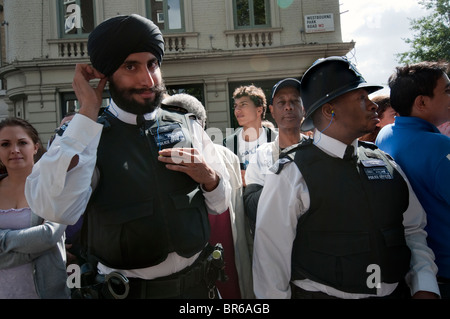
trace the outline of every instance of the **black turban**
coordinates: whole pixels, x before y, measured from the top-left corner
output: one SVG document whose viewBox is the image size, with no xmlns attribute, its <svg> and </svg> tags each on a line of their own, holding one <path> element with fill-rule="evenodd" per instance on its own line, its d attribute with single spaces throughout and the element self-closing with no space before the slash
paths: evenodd
<svg viewBox="0 0 450 319">
<path fill-rule="evenodd" d="M 127 16 L 121 15 L 106 20 L 97 26 L 90 34 L 88 40 L 88 53 L 93 67 L 106 76 L 111 76 L 124 62 L 129 54 L 142 52 L 151 52 L 158 60 L 160 66 L 164 53 L 164 42 L 162 34 L 159 28 L 150 20 L 136 14 Z"/>
</svg>

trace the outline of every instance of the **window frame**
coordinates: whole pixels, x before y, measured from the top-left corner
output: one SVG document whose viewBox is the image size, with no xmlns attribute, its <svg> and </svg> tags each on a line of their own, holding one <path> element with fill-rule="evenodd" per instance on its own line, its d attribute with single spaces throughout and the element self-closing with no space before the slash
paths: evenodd
<svg viewBox="0 0 450 319">
<path fill-rule="evenodd" d="M 249 5 L 250 25 L 243 26 L 239 26 L 238 23 L 237 16 L 238 18 L 237 9 L 237 5 L 236 1 L 238 0 L 233 0 L 233 21 L 235 30 L 240 29 L 247 29 L 264 28 L 271 27 L 271 11 L 270 0 L 264 0 L 265 10 L 265 16 L 266 24 L 262 25 L 255 25 L 254 5 L 254 0 L 247 0 Z"/>
<path fill-rule="evenodd" d="M 74 92 L 72 91 L 68 91 L 70 92 L 62 92 L 59 94 L 60 98 L 60 120 L 65 117 L 65 115 L 69 112 L 76 112 L 78 113 L 80 107 L 79 102 Z M 99 115 L 109 106 L 110 102 L 110 95 L 109 91 L 104 90 L 102 94 L 102 104 L 100 108 Z M 68 103 L 72 103 L 73 107 L 72 108 L 68 108 Z"/>
<path fill-rule="evenodd" d="M 151 0 L 146 0 L 146 7 L 147 17 L 160 27 L 161 32 L 166 33 L 180 33 L 185 32 L 186 28 L 186 19 L 184 9 L 185 5 L 183 0 L 178 0 L 180 5 L 180 13 L 181 27 L 177 29 L 169 29 L 169 25 L 170 21 L 169 19 L 168 0 L 154 0 L 153 1 L 158 2 L 162 2 L 163 7 L 163 11 L 156 12 L 156 17 L 155 19 L 152 17 L 152 0 Z M 164 19 L 163 22 L 159 22 L 159 14 L 162 13 Z M 164 27 L 161 26 L 162 23 Z"/>
<path fill-rule="evenodd" d="M 58 8 L 58 29 L 60 38 L 87 38 L 92 31 L 96 25 L 96 10 L 95 1 L 91 1 L 92 9 L 91 16 L 92 22 L 92 30 L 85 32 L 84 33 L 82 27 L 76 28 L 77 32 L 74 34 L 67 34 L 65 31 L 66 16 L 68 13 L 66 5 L 74 4 L 80 8 L 80 15 L 82 18 L 81 12 L 84 12 L 81 8 L 82 4 L 82 0 L 57 0 Z"/>
</svg>

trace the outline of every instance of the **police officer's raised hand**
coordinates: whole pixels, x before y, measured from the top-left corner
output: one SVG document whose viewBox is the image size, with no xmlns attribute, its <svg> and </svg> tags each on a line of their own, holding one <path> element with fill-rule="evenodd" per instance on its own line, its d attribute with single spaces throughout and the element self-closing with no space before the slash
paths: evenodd
<svg viewBox="0 0 450 319">
<path fill-rule="evenodd" d="M 211 191 L 215 189 L 219 183 L 219 176 L 206 162 L 202 155 L 198 151 L 197 149 L 191 148 L 167 148 L 169 149 L 164 149 L 159 152 L 160 156 L 157 158 L 162 162 L 167 163 L 166 167 L 171 170 L 178 171 L 185 173 L 191 177 L 195 181 L 202 185 L 202 188 L 206 191 Z"/>
<path fill-rule="evenodd" d="M 72 84 L 75 93 L 80 104 L 80 108 L 79 113 L 88 117 L 95 121 L 97 120 L 98 115 L 102 102 L 102 94 L 107 82 L 108 78 L 99 72 L 91 66 L 87 64 L 76 64 L 75 73 Z M 96 87 L 91 86 L 89 82 L 95 79 L 100 79 Z"/>
</svg>

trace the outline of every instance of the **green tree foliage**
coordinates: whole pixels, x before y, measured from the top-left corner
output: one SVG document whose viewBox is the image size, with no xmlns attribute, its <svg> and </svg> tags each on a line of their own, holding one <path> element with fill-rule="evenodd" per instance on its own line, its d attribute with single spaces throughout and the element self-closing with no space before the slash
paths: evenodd
<svg viewBox="0 0 450 319">
<path fill-rule="evenodd" d="M 450 61 L 450 0 L 422 0 L 418 2 L 432 14 L 418 19 L 411 19 L 411 30 L 414 31 L 414 36 L 412 39 L 408 38 L 403 40 L 411 46 L 411 51 L 397 54 L 399 62 L 403 64 L 410 63 L 414 63 L 422 61 L 442 61 L 440 60 Z"/>
</svg>

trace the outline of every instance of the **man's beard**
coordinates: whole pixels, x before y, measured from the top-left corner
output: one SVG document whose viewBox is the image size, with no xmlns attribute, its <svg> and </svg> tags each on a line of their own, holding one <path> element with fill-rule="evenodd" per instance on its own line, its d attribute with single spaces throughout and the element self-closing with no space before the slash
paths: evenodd
<svg viewBox="0 0 450 319">
<path fill-rule="evenodd" d="M 159 84 L 159 85 L 152 88 L 146 89 L 118 89 L 114 82 L 110 77 L 109 88 L 111 96 L 114 102 L 123 110 L 130 113 L 138 115 L 139 114 L 144 114 L 153 112 L 160 104 L 166 91 L 164 83 Z M 132 94 L 139 94 L 146 91 L 151 91 L 155 93 L 155 97 L 154 100 L 149 99 L 145 99 L 143 104 L 133 99 Z"/>
</svg>

